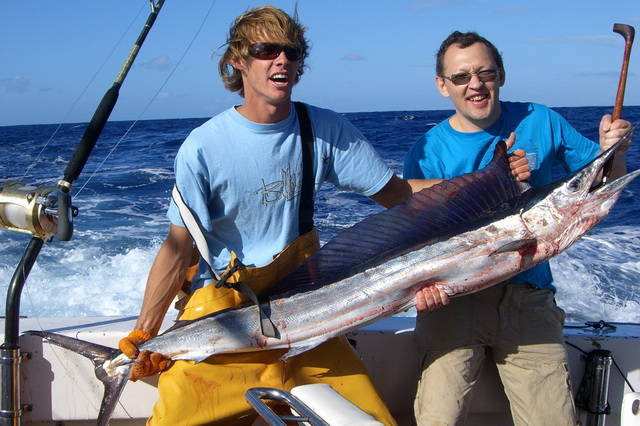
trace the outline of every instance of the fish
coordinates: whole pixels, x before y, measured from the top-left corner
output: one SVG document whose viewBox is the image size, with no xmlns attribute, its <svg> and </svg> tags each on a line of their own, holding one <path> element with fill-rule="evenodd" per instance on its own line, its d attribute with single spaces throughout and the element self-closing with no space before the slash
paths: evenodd
<svg viewBox="0 0 640 426">
<path fill-rule="evenodd" d="M 277 330 L 276 338 L 261 334 L 258 308 L 250 304 L 227 309 L 191 321 L 177 321 L 171 328 L 139 345 L 139 349 L 158 352 L 171 359 L 200 362 L 215 354 L 286 349 L 285 358 L 300 354 L 327 340 L 391 316 L 415 306 L 415 292 L 429 285 L 441 286 L 451 297 L 472 293 L 504 281 L 563 252 L 609 213 L 625 187 L 640 174 L 639 169 L 605 185 L 596 185 L 597 178 L 604 165 L 630 136 L 637 125 L 615 145 L 578 171 L 551 184 L 534 188 L 517 180 L 510 172 L 505 142 L 497 143 L 492 161 L 483 169 L 451 179 L 416 193 L 397 206 L 369 217 L 338 234 L 260 297 L 262 309 L 267 312 Z M 106 425 L 128 380 L 133 361 L 116 349 L 47 331 L 33 330 L 24 332 L 83 355 L 94 362 L 96 376 L 103 382 L 105 390 L 98 417 L 98 425 Z"/>
</svg>

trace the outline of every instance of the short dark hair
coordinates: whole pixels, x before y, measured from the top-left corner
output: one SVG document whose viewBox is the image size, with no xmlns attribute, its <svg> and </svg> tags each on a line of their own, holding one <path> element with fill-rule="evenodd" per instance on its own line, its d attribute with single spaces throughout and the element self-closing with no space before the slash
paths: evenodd
<svg viewBox="0 0 640 426">
<path fill-rule="evenodd" d="M 448 48 L 454 45 L 456 45 L 461 48 L 466 48 L 476 43 L 483 43 L 488 47 L 499 70 L 504 74 L 504 68 L 501 54 L 494 45 L 485 38 L 474 32 L 469 32 L 463 33 L 459 31 L 454 31 L 444 40 L 439 49 L 436 56 L 436 75 L 442 77 L 444 76 L 444 56 Z"/>
</svg>

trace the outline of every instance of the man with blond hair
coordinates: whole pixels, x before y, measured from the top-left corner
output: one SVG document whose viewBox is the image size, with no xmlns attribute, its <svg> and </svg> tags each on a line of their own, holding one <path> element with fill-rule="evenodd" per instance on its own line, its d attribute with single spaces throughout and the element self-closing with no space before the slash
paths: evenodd
<svg viewBox="0 0 640 426">
<path fill-rule="evenodd" d="M 170 229 L 151 269 L 136 330 L 119 345 L 130 358 L 138 358 L 130 376 L 135 379 L 164 370 L 159 379 L 160 398 L 153 411 L 151 424 L 250 424 L 257 417 L 243 397 L 247 389 L 257 386 L 289 390 L 295 386 L 314 383 L 328 383 L 339 393 L 384 424 L 396 424 L 378 394 L 357 354 L 344 337 L 335 338 L 301 354 L 282 360 L 287 350 L 276 350 L 214 355 L 202 362 L 176 361 L 168 369 L 160 354 L 138 353 L 136 345 L 158 332 L 166 312 L 185 279 L 192 251 L 194 229 L 187 229 L 179 203 L 184 203 L 193 214 L 206 241 L 208 257 L 202 261 L 192 281 L 193 292 L 184 306 L 179 319 L 194 319 L 248 302 L 248 297 L 265 292 L 319 247 L 318 237 L 312 221 L 314 196 L 324 181 L 367 196 L 385 207 L 392 207 L 432 181 L 406 181 L 395 176 L 358 130 L 338 113 L 291 101 L 292 89 L 302 76 L 309 47 L 304 35 L 305 30 L 296 19 L 273 7 L 266 6 L 247 11 L 236 19 L 229 32 L 226 49 L 220 61 L 219 70 L 226 88 L 244 97 L 244 102 L 223 112 L 192 131 L 179 150 L 175 162 L 176 188 L 180 199 L 174 198 L 169 209 Z M 524 167 L 528 173 L 525 159 L 513 162 Z M 308 151 L 303 142 L 311 140 L 312 148 Z"/>
</svg>

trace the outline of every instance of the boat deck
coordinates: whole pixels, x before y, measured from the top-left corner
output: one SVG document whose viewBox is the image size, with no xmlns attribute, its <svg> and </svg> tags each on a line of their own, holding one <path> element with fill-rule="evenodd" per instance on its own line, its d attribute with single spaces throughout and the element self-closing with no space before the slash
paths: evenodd
<svg viewBox="0 0 640 426">
<path fill-rule="evenodd" d="M 103 386 L 94 376 L 92 365 L 86 358 L 31 336 L 21 336 L 20 345 L 23 355 L 21 374 L 21 403 L 31 410 L 23 412 L 22 421 L 26 424 L 52 424 L 63 421 L 68 425 L 94 424 L 102 396 Z M 417 356 L 413 339 L 414 317 L 393 317 L 347 335 L 360 354 L 382 396 L 401 425 L 411 425 L 413 399 L 419 373 Z M 611 368 L 608 400 L 612 411 L 606 418 L 606 425 L 620 425 L 623 396 L 631 390 L 624 380 L 623 373 L 635 390 L 640 390 L 640 324 L 596 323 L 592 325 L 567 324 L 565 332 L 570 358 L 572 384 L 575 394 L 582 379 L 585 363 L 584 354 L 596 349 L 611 350 L 615 364 Z M 137 317 L 83 317 L 79 318 L 26 318 L 21 320 L 20 331 L 33 329 L 51 331 L 112 347 L 133 329 Z M 494 365 L 487 363 L 478 384 L 471 409 L 470 424 L 512 425 L 508 405 Z M 157 397 L 157 378 L 148 378 L 126 385 L 111 423 L 125 425 L 144 424 Z M 171 320 L 166 318 L 163 330 L 171 325 Z"/>
</svg>

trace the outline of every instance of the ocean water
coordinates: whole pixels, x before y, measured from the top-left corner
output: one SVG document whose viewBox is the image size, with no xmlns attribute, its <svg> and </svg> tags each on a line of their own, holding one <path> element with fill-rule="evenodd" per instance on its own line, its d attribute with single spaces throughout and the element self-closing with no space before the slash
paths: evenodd
<svg viewBox="0 0 640 426">
<path fill-rule="evenodd" d="M 74 184 L 73 203 L 81 212 L 76 219 L 73 239 L 68 242 L 51 241 L 45 244 L 22 292 L 21 315 L 35 317 L 117 315 L 137 315 L 141 304 L 146 278 L 156 253 L 169 228 L 165 215 L 173 182 L 173 159 L 181 143 L 191 130 L 207 119 L 190 119 L 108 123 L 81 176 Z M 611 214 L 570 249 L 552 260 L 552 268 L 558 289 L 557 300 L 571 322 L 598 321 L 640 322 L 640 312 L 637 288 L 640 284 L 640 180 L 635 180 L 624 192 Z M 84 131 L 86 124 L 0 126 L 0 183 L 17 180 L 36 186 L 55 186 Z M 345 114 L 368 138 L 393 169 L 400 175 L 405 152 L 418 137 L 438 122 L 450 115 L 452 111 L 399 111 Z M 315 216 L 322 244 L 344 229 L 382 209 L 367 198 L 341 191 L 326 185 L 318 196 Z M 28 235 L 0 229 L 0 294 L 5 295 L 20 258 L 30 239 Z M 556 109 L 590 139 L 596 139 L 599 120 L 611 108 L 581 107 Z M 635 142 L 627 156 L 629 170 L 640 168 L 640 142 Z M 625 107 L 624 117 L 633 122 L 640 121 L 640 107 Z M 4 312 L 5 304 L 3 296 L 0 308 Z"/>
</svg>

